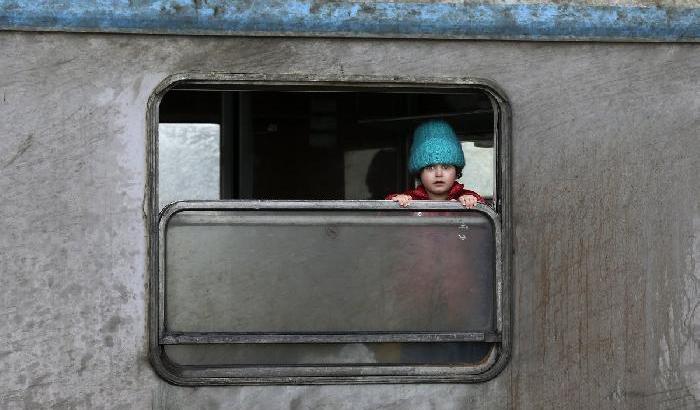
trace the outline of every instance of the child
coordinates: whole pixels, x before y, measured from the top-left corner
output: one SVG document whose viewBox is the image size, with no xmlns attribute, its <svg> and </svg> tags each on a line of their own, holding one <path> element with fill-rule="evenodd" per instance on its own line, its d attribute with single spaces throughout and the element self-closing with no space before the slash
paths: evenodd
<svg viewBox="0 0 700 410">
<path fill-rule="evenodd" d="M 464 189 L 464 186 L 455 180 L 461 176 L 461 170 L 465 164 L 464 154 L 454 131 L 448 123 L 442 120 L 429 120 L 416 128 L 410 153 L 408 168 L 410 173 L 420 178 L 421 184 L 416 189 L 412 189 L 400 194 L 390 194 L 385 199 L 398 202 L 400 206 L 407 207 L 412 200 L 458 200 L 464 207 L 471 208 L 478 202 L 485 203 L 484 199 L 476 192 Z"/>
</svg>

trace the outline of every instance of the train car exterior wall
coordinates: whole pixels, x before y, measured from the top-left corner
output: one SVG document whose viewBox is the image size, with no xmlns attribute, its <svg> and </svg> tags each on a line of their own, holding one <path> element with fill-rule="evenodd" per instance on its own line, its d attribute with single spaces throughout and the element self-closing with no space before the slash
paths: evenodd
<svg viewBox="0 0 700 410">
<path fill-rule="evenodd" d="M 535 408 L 698 408 L 700 404 L 700 233 L 699 50 L 697 43 L 537 42 L 408 39 L 170 36 L 92 33 L 49 33 L 2 31 L 0 35 L 0 213 L 2 230 L 0 234 L 0 408 L 182 408 Z M 289 75 L 352 82 L 354 78 L 485 78 L 500 87 L 511 105 L 513 245 L 512 291 L 513 349 L 509 365 L 493 380 L 474 384 L 437 384 L 185 387 L 170 385 L 156 375 L 148 360 L 148 238 L 146 105 L 153 91 L 168 75 L 191 72 Z"/>
</svg>

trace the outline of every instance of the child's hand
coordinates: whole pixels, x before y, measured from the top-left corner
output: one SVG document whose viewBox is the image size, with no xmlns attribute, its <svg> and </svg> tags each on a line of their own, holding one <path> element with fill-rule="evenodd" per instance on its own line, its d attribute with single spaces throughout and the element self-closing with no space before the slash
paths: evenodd
<svg viewBox="0 0 700 410">
<path fill-rule="evenodd" d="M 477 201 L 476 197 L 472 195 L 463 195 L 458 198 L 458 199 L 461 204 L 465 207 L 468 208 L 472 208 L 476 205 Z"/>
<path fill-rule="evenodd" d="M 401 207 L 408 207 L 411 201 L 413 199 L 408 195 L 399 194 L 399 195 L 394 196 L 391 200 L 398 203 Z"/>
</svg>

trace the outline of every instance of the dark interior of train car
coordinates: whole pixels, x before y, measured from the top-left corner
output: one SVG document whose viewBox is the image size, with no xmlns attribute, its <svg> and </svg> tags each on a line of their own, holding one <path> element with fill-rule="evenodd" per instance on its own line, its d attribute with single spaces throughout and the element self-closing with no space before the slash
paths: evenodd
<svg viewBox="0 0 700 410">
<path fill-rule="evenodd" d="M 183 85 L 170 91 L 164 96 L 159 109 L 160 182 L 162 203 L 182 199 L 302 199 L 325 200 L 354 199 L 383 199 L 387 194 L 402 191 L 416 183 L 405 168 L 413 130 L 422 122 L 436 117 L 450 122 L 462 142 L 466 158 L 465 177 L 480 181 L 462 181 L 469 185 L 481 184 L 475 188 L 488 199 L 493 195 L 493 169 L 494 113 L 489 97 L 479 90 L 463 90 L 458 93 L 415 92 L 279 91 L 232 91 Z M 194 185 L 193 192 L 186 194 L 186 184 Z M 209 143 L 202 145 L 202 138 L 209 138 Z M 167 194 L 171 186 L 177 193 Z"/>
</svg>

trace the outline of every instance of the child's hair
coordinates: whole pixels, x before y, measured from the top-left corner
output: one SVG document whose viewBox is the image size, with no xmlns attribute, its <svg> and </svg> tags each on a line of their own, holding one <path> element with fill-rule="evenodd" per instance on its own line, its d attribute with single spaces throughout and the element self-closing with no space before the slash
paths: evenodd
<svg viewBox="0 0 700 410">
<path fill-rule="evenodd" d="M 419 175 L 422 169 L 429 165 L 440 164 L 453 165 L 461 177 L 461 171 L 465 164 L 464 155 L 461 146 L 453 129 L 445 120 L 429 120 L 419 125 L 414 132 L 413 137 L 413 142 L 410 151 L 408 166 L 409 173 L 413 175 Z"/>
</svg>

